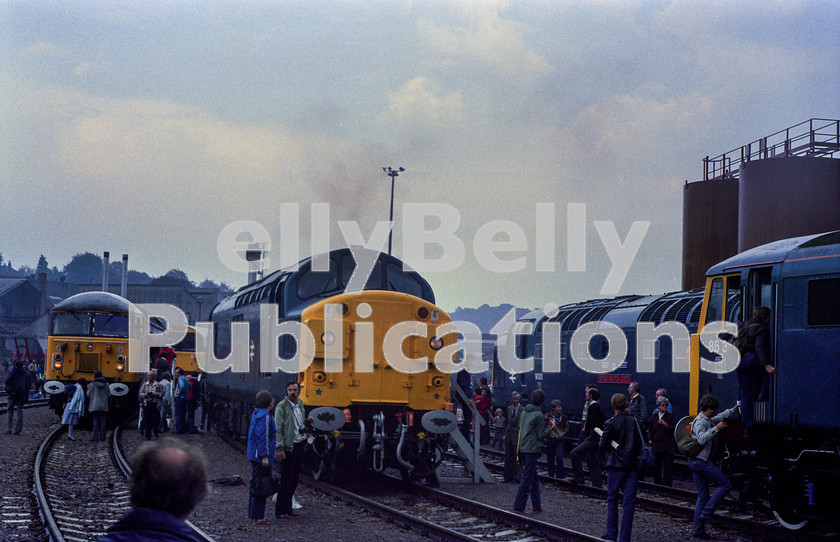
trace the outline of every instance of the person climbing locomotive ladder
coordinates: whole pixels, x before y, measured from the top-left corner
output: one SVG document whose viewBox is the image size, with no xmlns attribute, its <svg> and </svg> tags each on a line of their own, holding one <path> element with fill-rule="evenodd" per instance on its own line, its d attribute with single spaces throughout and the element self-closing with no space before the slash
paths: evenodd
<svg viewBox="0 0 840 542">
<path fill-rule="evenodd" d="M 708 539 L 712 537 L 706 532 L 705 525 L 706 521 L 712 518 L 718 505 L 726 496 L 732 488 L 732 483 L 712 461 L 717 443 L 719 432 L 727 427 L 726 419 L 734 417 L 740 410 L 738 404 L 720 414 L 716 414 L 721 403 L 713 396 L 707 393 L 699 402 L 699 413 L 691 423 L 691 434 L 701 446 L 699 453 L 694 457 L 689 459 L 689 468 L 692 474 L 697 492 L 692 534 L 693 538 Z M 717 485 L 715 493 L 710 498 L 709 483 Z"/>
<path fill-rule="evenodd" d="M 769 375 L 776 374 L 776 368 L 771 364 L 770 349 L 770 331 L 769 326 L 771 313 L 769 307 L 759 306 L 753 310 L 752 318 L 746 322 L 742 323 L 736 342 L 741 352 L 741 359 L 735 372 L 738 383 L 741 418 L 748 430 L 753 422 L 753 401 L 756 397 L 756 390 L 758 390 L 758 400 L 765 400 L 769 390 Z"/>
</svg>

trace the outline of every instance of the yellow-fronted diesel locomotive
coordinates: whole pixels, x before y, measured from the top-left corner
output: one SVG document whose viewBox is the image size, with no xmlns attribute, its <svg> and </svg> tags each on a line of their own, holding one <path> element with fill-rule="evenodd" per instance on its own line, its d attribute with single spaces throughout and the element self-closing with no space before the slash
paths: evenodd
<svg viewBox="0 0 840 542">
<path fill-rule="evenodd" d="M 112 293 L 98 291 L 77 294 L 60 302 L 51 310 L 50 325 L 47 343 L 44 390 L 51 397 L 50 407 L 60 413 L 65 401 L 65 387 L 68 382 L 75 382 L 82 378 L 89 382 L 93 381 L 95 371 L 99 370 L 110 384 L 114 407 L 118 411 L 131 411 L 136 409 L 137 395 L 141 374 L 128 372 L 128 323 L 129 301 Z"/>
<path fill-rule="evenodd" d="M 131 372 L 128 367 L 129 353 L 128 323 L 130 302 L 124 298 L 108 292 L 96 291 L 77 294 L 58 303 L 51 311 L 47 344 L 44 391 L 50 396 L 50 405 L 57 413 L 62 410 L 65 399 L 65 385 L 83 378 L 88 382 L 93 381 L 95 371 L 99 370 L 110 384 L 112 398 L 111 409 L 112 417 L 119 419 L 124 414 L 134 412 L 137 407 L 137 395 L 144 373 Z M 183 340 L 175 346 L 176 366 L 188 371 L 198 370 L 200 354 L 195 353 L 195 328 L 189 327 Z M 163 333 L 166 329 L 164 323 L 156 318 L 150 318 L 151 333 Z M 148 365 L 149 356 L 144 358 Z"/>
<path fill-rule="evenodd" d="M 310 458 L 315 476 L 329 476 L 347 462 L 367 465 L 378 471 L 390 466 L 399 470 L 406 479 L 433 478 L 446 446 L 448 433 L 456 424 L 450 403 L 450 375 L 437 369 L 433 361 L 442 348 L 456 343 L 456 333 L 438 336 L 439 327 L 450 322 L 448 315 L 434 304 L 434 295 L 427 281 L 414 271 L 405 270 L 401 261 L 386 253 L 374 253 L 375 265 L 360 291 L 346 291 L 357 265 L 352 251 L 346 248 L 328 253 L 328 271 L 314 271 L 312 257 L 291 268 L 278 271 L 248 285 L 223 301 L 212 311 L 215 355 L 220 359 L 230 353 L 231 323 L 249 322 L 250 370 L 246 373 L 230 371 L 208 375 L 208 389 L 217 427 L 240 437 L 246 434 L 256 392 L 268 388 L 278 401 L 284 398 L 286 381 L 295 380 L 301 384 L 300 398 L 315 421 L 310 440 Z M 271 303 L 277 307 L 278 322 L 298 322 L 310 331 L 314 340 L 298 342 L 288 334 L 278 337 L 276 355 L 289 360 L 299 355 L 311 362 L 300 373 L 260 372 L 260 306 Z M 330 353 L 329 346 L 340 339 L 340 353 Z M 402 371 L 411 363 L 417 372 Z"/>
</svg>

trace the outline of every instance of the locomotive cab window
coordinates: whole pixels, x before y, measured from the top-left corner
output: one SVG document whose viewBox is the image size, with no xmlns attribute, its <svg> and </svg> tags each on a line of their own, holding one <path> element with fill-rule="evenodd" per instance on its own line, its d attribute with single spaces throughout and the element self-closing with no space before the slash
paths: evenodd
<svg viewBox="0 0 840 542">
<path fill-rule="evenodd" d="M 345 289 L 348 285 L 356 268 L 356 259 L 351 255 L 344 255 L 341 260 L 341 287 Z M 364 287 L 365 290 L 376 289 L 382 289 L 382 269 L 381 260 L 377 259 Z"/>
<path fill-rule="evenodd" d="M 412 295 L 416 297 L 422 297 L 422 287 L 414 277 L 404 271 L 401 267 L 394 263 L 389 263 L 386 267 L 386 277 L 388 289 Z"/>
<path fill-rule="evenodd" d="M 723 309 L 723 277 L 712 279 L 707 307 L 705 323 L 719 321 L 722 319 Z"/>
<path fill-rule="evenodd" d="M 773 301 L 772 268 L 760 268 L 756 269 L 751 269 L 749 274 L 748 297 L 745 315 L 752 315 L 752 309 L 758 306 L 773 307 Z"/>
<path fill-rule="evenodd" d="M 808 283 L 808 324 L 811 326 L 835 326 L 840 325 L 840 277 L 836 278 L 813 280 Z"/>
<path fill-rule="evenodd" d="M 176 351 L 184 352 L 187 351 L 194 352 L 196 349 L 196 333 L 192 332 L 187 332 L 184 338 L 172 348 Z"/>
<path fill-rule="evenodd" d="M 88 335 L 90 331 L 91 321 L 91 315 L 87 313 L 59 313 L 54 315 L 52 327 L 51 335 Z"/>
<path fill-rule="evenodd" d="M 329 263 L 329 271 L 314 271 L 310 268 L 301 275 L 298 280 L 298 297 L 301 299 L 306 299 L 339 289 L 338 288 L 338 273 L 336 261 L 330 258 Z"/>
<path fill-rule="evenodd" d="M 127 315 L 117 314 L 98 314 L 94 316 L 94 335 L 112 337 L 127 337 L 128 333 L 128 319 Z"/>
</svg>

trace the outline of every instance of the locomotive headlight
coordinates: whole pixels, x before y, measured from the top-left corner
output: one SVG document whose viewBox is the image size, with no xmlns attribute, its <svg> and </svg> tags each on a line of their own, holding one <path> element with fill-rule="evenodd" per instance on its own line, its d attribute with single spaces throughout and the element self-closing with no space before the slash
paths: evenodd
<svg viewBox="0 0 840 542">
<path fill-rule="evenodd" d="M 435 336 L 436 337 L 431 338 L 429 343 L 431 348 L 434 350 L 440 350 L 443 346 L 443 340 Z"/>
<path fill-rule="evenodd" d="M 55 353 L 53 356 L 54 361 L 59 362 L 63 359 L 63 357 L 61 353 Z"/>
<path fill-rule="evenodd" d="M 125 357 L 122 355 L 118 355 L 117 358 L 118 363 L 123 364 L 124 364 L 125 361 Z"/>
<path fill-rule="evenodd" d="M 417 311 L 417 315 L 419 319 L 424 320 L 428 317 L 429 313 L 429 310 L 425 307 L 420 307 Z"/>
<path fill-rule="evenodd" d="M 119 372 L 123 372 L 125 368 L 123 363 L 118 363 L 116 366 L 116 370 Z"/>
<path fill-rule="evenodd" d="M 327 346 L 331 346 L 335 341 L 335 337 L 333 333 L 329 331 L 327 331 L 321 335 L 321 340 L 323 344 Z"/>
<path fill-rule="evenodd" d="M 55 355 L 53 363 L 53 367 L 55 370 L 59 370 L 62 368 L 62 364 L 60 354 L 55 354 Z"/>
<path fill-rule="evenodd" d="M 94 344 L 89 342 L 87 345 L 86 344 L 88 350 L 92 350 L 94 348 Z"/>
</svg>

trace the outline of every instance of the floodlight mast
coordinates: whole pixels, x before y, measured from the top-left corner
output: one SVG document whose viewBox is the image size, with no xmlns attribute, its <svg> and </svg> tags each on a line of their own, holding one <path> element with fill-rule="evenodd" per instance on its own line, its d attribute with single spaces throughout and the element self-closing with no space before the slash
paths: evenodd
<svg viewBox="0 0 840 542">
<path fill-rule="evenodd" d="M 381 168 L 391 179 L 391 187 L 390 210 L 390 217 L 389 217 L 391 228 L 389 232 L 388 253 L 390 255 L 392 251 L 393 220 L 393 218 L 395 179 L 400 173 L 405 171 L 404 167 L 399 167 L 395 169 L 389 166 Z"/>
</svg>

